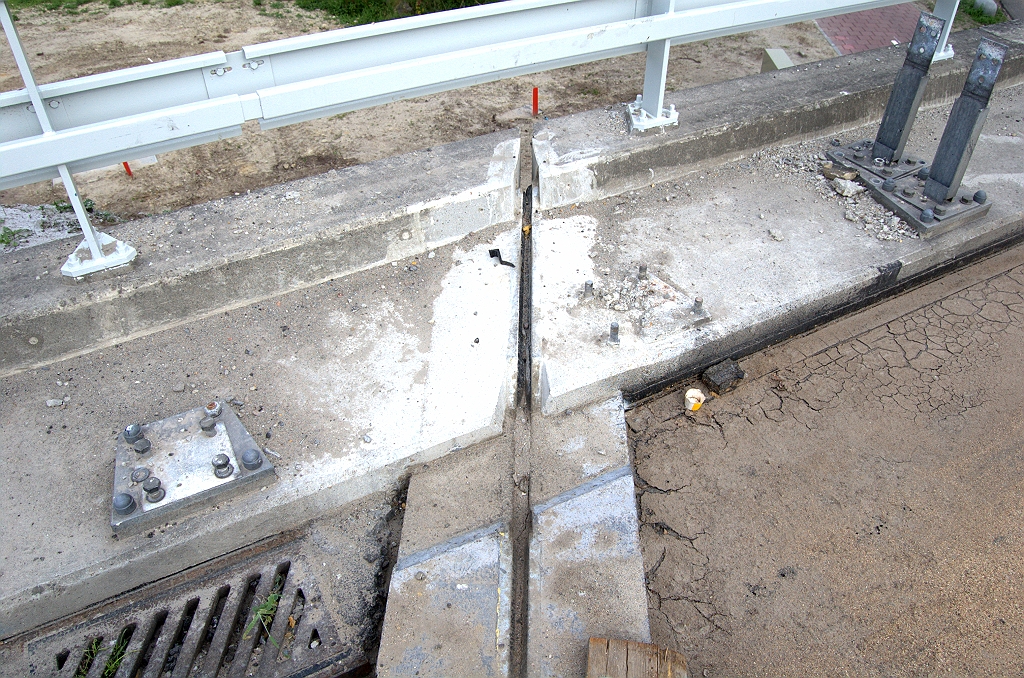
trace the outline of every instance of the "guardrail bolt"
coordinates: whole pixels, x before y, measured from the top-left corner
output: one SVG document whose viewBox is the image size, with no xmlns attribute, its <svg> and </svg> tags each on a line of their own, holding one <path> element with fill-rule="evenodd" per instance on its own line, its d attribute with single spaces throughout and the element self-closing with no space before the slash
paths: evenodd
<svg viewBox="0 0 1024 678">
<path fill-rule="evenodd" d="M 583 293 L 584 298 L 588 298 L 593 297 L 593 280 L 586 280 L 584 288 L 584 295 Z"/>
<path fill-rule="evenodd" d="M 882 188 L 884 191 L 891 192 L 895 190 L 896 184 L 894 180 L 888 177 L 882 184 Z"/>
<path fill-rule="evenodd" d="M 945 216 L 947 212 L 947 208 L 942 205 L 936 205 L 933 209 L 934 214 L 937 216 Z"/>
<path fill-rule="evenodd" d="M 640 280 L 644 280 L 648 279 L 648 267 L 646 263 L 641 263 L 639 266 L 639 274 L 638 276 Z"/>
<path fill-rule="evenodd" d="M 140 483 L 146 480 L 150 475 L 150 470 L 145 467 L 138 467 L 133 470 L 130 477 L 132 482 L 136 483 Z"/>
<path fill-rule="evenodd" d="M 250 448 L 243 453 L 241 458 L 241 462 L 244 468 L 251 471 L 259 468 L 263 462 L 262 456 L 258 450 L 254 448 Z"/>
<path fill-rule="evenodd" d="M 610 343 L 616 344 L 620 343 L 619 334 L 619 325 L 617 322 L 613 322 L 610 324 L 610 328 L 609 339 Z"/>
<path fill-rule="evenodd" d="M 200 428 L 207 436 L 212 437 L 217 434 L 216 427 L 216 420 L 208 416 L 200 420 Z"/>
<path fill-rule="evenodd" d="M 984 204 L 987 200 L 987 192 L 983 190 L 979 190 L 975 192 L 973 198 L 974 202 L 978 204 Z"/>
<path fill-rule="evenodd" d="M 137 507 L 135 500 L 130 493 L 119 493 L 113 496 L 113 508 L 116 513 L 120 515 L 129 515 L 134 512 Z"/>
<path fill-rule="evenodd" d="M 150 503 L 156 503 L 162 500 L 166 494 L 165 490 L 161 486 L 162 484 L 159 478 L 153 477 L 148 477 L 142 484 L 142 488 L 146 494 L 146 501 Z"/>
<path fill-rule="evenodd" d="M 933 210 L 929 208 L 927 208 L 922 211 L 920 218 L 922 223 L 928 223 L 933 222 L 935 218 Z"/>
<path fill-rule="evenodd" d="M 207 416 L 214 418 L 219 417 L 222 412 L 222 406 L 220 402 L 216 401 L 213 401 L 206 404 L 204 408 Z"/>
<path fill-rule="evenodd" d="M 917 173 L 917 177 L 922 180 L 926 180 L 930 177 L 930 172 L 929 167 L 922 167 Z"/>
<path fill-rule="evenodd" d="M 693 309 L 694 313 L 699 314 L 703 312 L 703 301 L 702 297 L 697 296 L 694 300 Z"/>
<path fill-rule="evenodd" d="M 902 189 L 902 194 L 907 197 L 911 197 L 916 193 L 913 189 L 909 187 L 906 187 Z"/>
<path fill-rule="evenodd" d="M 134 423 L 127 426 L 124 430 L 123 435 L 125 442 L 130 445 L 142 438 L 141 425 Z"/>
<path fill-rule="evenodd" d="M 234 473 L 234 469 L 230 462 L 230 460 L 226 454 L 220 453 L 213 457 L 212 463 L 216 477 L 220 479 L 228 478 Z"/>
<path fill-rule="evenodd" d="M 132 447 L 137 454 L 144 454 L 148 452 L 151 448 L 151 443 L 147 438 L 142 438 L 133 443 Z"/>
</svg>

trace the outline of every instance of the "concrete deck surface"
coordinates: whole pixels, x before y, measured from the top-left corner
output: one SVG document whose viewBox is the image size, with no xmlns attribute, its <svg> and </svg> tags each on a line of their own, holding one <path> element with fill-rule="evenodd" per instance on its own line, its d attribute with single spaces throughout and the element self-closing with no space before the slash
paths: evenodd
<svg viewBox="0 0 1024 678">
<path fill-rule="evenodd" d="M 487 252 L 498 247 L 506 260 L 518 261 L 519 229 L 486 231 L 424 257 L 413 258 L 224 313 L 45 368 L 3 378 L 0 428 L 6 433 L 0 475 L 7 479 L 0 503 L 4 516 L 0 554 L 0 636 L 6 636 L 305 522 L 320 513 L 396 483 L 406 467 L 499 434 L 514 391 L 517 352 L 518 268 L 499 265 Z M 231 500 L 211 504 L 155 529 L 112 538 L 109 522 L 114 437 L 127 423 L 168 417 L 215 397 L 231 400 L 248 430 L 276 453 L 277 479 Z M 54 505 L 54 488 L 60 488 L 61 503 Z M 59 407 L 47 407 L 47 399 L 64 401 Z"/>
<path fill-rule="evenodd" d="M 646 385 L 695 367 L 714 356 L 727 356 L 757 337 L 802 324 L 875 290 L 883 270 L 899 270 L 893 282 L 910 278 L 955 257 L 1020 233 L 1024 226 L 1024 88 L 1019 86 L 1001 90 L 991 99 L 989 119 L 963 181 L 968 190 L 985 189 L 994 205 L 986 218 L 927 240 L 892 222 L 868 196 L 842 197 L 819 171 L 828 138 L 768 149 L 749 157 L 597 202 L 543 211 L 533 218 L 535 399 L 546 415 Z M 936 108 L 920 113 L 907 147 L 928 158 L 932 157 L 949 109 Z M 713 320 L 695 327 L 686 310 L 699 295 Z M 843 140 L 874 138 L 873 125 L 840 134 Z M 616 346 L 608 342 L 610 322 L 619 322 L 621 340 Z M 646 263 L 652 280 L 638 281 L 638 265 Z M 594 281 L 595 297 L 583 297 L 585 280 Z"/>
</svg>

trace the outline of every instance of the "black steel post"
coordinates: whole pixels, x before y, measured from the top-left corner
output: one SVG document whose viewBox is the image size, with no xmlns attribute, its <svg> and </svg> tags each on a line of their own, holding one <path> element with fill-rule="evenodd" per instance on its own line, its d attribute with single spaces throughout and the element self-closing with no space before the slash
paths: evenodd
<svg viewBox="0 0 1024 678">
<path fill-rule="evenodd" d="M 927 85 L 928 73 L 945 21 L 933 15 L 922 12 L 908 49 L 905 61 L 895 80 L 872 150 L 872 158 L 880 158 L 887 164 L 901 157 Z"/>
<path fill-rule="evenodd" d="M 987 116 L 989 101 L 1007 50 L 1006 46 L 983 37 L 961 94 L 954 104 L 942 136 L 924 188 L 924 195 L 937 202 L 942 202 L 950 199 L 956 195 Z"/>
</svg>

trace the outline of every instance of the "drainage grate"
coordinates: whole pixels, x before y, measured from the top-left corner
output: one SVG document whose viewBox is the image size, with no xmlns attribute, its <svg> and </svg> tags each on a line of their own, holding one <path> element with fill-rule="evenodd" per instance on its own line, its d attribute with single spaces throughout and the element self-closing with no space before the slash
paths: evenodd
<svg viewBox="0 0 1024 678">
<path fill-rule="evenodd" d="M 247 676 L 274 678 L 368 675 L 371 670 L 364 652 L 341 639 L 327 602 L 322 599 L 314 571 L 292 536 L 280 538 L 143 588 L 63 621 L 58 629 L 51 626 L 0 645 L 2 676 L 55 676 L 71 678 L 229 678 Z"/>
</svg>

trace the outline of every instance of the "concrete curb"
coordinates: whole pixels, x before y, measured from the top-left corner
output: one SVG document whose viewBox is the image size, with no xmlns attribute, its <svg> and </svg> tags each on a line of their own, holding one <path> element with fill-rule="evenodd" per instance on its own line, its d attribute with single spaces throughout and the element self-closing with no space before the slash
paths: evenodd
<svg viewBox="0 0 1024 678">
<path fill-rule="evenodd" d="M 796 141 L 854 128 L 881 118 L 896 73 L 905 59 L 906 46 L 887 48 L 761 74 L 666 95 L 665 105 L 674 104 L 679 112 L 679 126 L 629 135 L 622 106 L 569 116 L 538 124 L 533 141 L 534 167 L 539 209 L 589 202 L 682 176 L 709 162 L 718 163 L 738 158 L 771 144 Z M 991 27 L 953 34 L 957 57 L 933 65 L 923 105 L 935 106 L 947 103 L 959 94 L 981 36 L 990 36 L 1010 46 L 996 90 L 1018 83 L 1024 78 L 1024 23 L 1012 22 Z"/>
<path fill-rule="evenodd" d="M 8 300 L 0 318 L 0 376 L 41 365 L 168 328 L 186 322 L 418 254 L 455 241 L 477 230 L 517 221 L 522 207 L 518 189 L 520 139 L 518 131 L 506 131 L 345 169 L 111 228 L 116 237 L 136 245 L 140 255 L 127 271 L 116 276 L 74 284 L 58 272 L 70 246 L 65 240 L 0 255 L 0 286 Z"/>
</svg>

